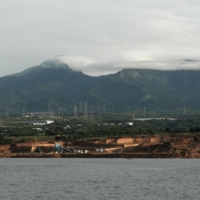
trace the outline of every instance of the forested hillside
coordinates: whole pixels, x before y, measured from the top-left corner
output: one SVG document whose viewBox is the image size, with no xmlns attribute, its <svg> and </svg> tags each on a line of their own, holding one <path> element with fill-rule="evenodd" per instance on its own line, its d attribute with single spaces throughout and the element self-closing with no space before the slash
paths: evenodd
<svg viewBox="0 0 200 200">
<path fill-rule="evenodd" d="M 190 110 L 197 110 L 200 106 L 200 70 L 184 70 L 168 71 L 140 69 L 125 69 L 115 74 L 111 74 L 106 76 L 92 77 L 84 74 L 78 71 L 74 71 L 66 64 L 58 60 L 47 61 L 38 66 L 30 68 L 20 73 L 0 78 L 0 109 L 3 114 L 9 106 L 9 112 L 21 112 L 22 108 L 26 108 L 26 111 L 47 111 L 50 104 L 53 109 L 61 108 L 73 113 L 73 108 L 76 104 L 77 111 L 84 112 L 84 104 L 87 104 L 87 112 L 99 112 L 106 108 L 106 112 L 126 112 L 132 110 L 137 110 L 145 108 L 149 110 L 159 110 L 182 109 L 185 107 Z"/>
</svg>

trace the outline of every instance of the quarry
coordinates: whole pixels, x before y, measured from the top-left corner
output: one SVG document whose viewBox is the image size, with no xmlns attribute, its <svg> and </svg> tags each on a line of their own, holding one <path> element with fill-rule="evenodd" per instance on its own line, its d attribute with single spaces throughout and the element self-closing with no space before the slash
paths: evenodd
<svg viewBox="0 0 200 200">
<path fill-rule="evenodd" d="M 3 158 L 128 158 L 126 159 L 133 158 L 200 158 L 200 144 L 198 136 L 188 135 L 155 135 L 153 136 L 144 136 L 122 137 L 116 137 L 97 139 L 93 139 L 81 141 L 65 141 L 53 140 L 55 141 L 26 142 L 18 143 L 14 144 L 0 145 L 0 157 Z"/>
</svg>

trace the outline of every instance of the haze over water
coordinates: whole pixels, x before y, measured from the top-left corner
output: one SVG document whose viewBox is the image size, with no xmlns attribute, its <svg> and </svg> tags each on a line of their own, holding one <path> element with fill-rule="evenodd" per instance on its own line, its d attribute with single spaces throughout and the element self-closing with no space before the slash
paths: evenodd
<svg viewBox="0 0 200 200">
<path fill-rule="evenodd" d="M 161 200 L 172 199 L 199 199 L 200 193 L 199 189 L 200 183 L 199 166 L 200 160 L 194 159 L 108 159 L 1 159 L 0 164 L 0 199 L 27 199 L 31 200 L 36 199 L 71 199 L 76 200 L 80 199 L 85 200 L 104 199 L 135 199 L 150 200 L 157 199 Z"/>
</svg>

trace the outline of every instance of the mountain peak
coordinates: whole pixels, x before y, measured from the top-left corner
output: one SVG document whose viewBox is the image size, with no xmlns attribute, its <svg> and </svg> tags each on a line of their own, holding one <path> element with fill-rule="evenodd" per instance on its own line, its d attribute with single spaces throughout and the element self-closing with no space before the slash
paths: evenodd
<svg viewBox="0 0 200 200">
<path fill-rule="evenodd" d="M 43 68 L 62 68 L 70 70 L 72 69 L 65 63 L 60 60 L 61 59 L 55 58 L 51 58 L 53 59 L 50 59 L 42 63 L 41 66 Z"/>
</svg>

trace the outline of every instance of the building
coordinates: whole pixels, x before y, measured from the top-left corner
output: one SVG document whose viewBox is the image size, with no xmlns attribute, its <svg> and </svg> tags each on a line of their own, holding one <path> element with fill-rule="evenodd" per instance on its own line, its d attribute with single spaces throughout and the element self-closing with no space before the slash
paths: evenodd
<svg viewBox="0 0 200 200">
<path fill-rule="evenodd" d="M 133 122 L 126 122 L 126 125 L 129 126 L 133 126 Z"/>
<path fill-rule="evenodd" d="M 55 122 L 52 120 L 43 120 L 39 121 L 26 121 L 26 124 L 29 125 L 47 125 L 52 124 Z"/>
</svg>

